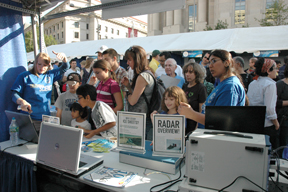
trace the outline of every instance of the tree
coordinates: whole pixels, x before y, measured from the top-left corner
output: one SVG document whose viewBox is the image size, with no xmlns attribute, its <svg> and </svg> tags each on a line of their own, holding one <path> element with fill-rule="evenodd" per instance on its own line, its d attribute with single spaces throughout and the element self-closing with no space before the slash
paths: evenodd
<svg viewBox="0 0 288 192">
<path fill-rule="evenodd" d="M 228 23 L 225 21 L 224 23 L 222 20 L 218 20 L 218 21 L 214 29 L 214 30 L 227 29 L 228 27 Z M 206 24 L 206 28 L 202 30 L 206 31 L 213 30 L 213 28 L 211 26 L 207 25 Z"/>
<path fill-rule="evenodd" d="M 268 7 L 270 8 L 266 9 L 265 18 L 260 20 L 256 18 L 254 19 L 259 22 L 260 22 L 260 25 L 263 26 L 272 26 L 287 25 L 288 23 L 286 22 L 288 18 L 288 7 L 284 2 L 284 0 L 276 0 Z"/>
<path fill-rule="evenodd" d="M 33 36 L 32 31 L 30 31 L 25 34 L 25 40 L 26 52 L 29 52 L 34 51 Z M 49 35 L 44 34 L 44 39 L 46 46 L 54 45 L 58 44 L 56 40 L 52 35 L 48 36 Z M 39 28 L 37 25 L 37 37 L 39 37 Z M 39 46 L 39 42 L 37 41 L 38 46 Z"/>
</svg>

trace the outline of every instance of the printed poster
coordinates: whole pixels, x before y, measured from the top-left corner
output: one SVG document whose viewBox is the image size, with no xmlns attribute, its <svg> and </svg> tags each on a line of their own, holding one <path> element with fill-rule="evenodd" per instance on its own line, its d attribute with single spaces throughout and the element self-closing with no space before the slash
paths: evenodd
<svg viewBox="0 0 288 192">
<path fill-rule="evenodd" d="M 153 155 L 175 156 L 182 156 L 184 152 L 184 145 L 185 137 L 184 139 L 185 131 L 185 116 L 181 115 L 154 114 L 153 119 Z"/>
<path fill-rule="evenodd" d="M 59 117 L 44 115 L 42 115 L 42 122 L 46 122 L 56 124 L 58 124 L 59 126 L 60 122 L 60 118 Z"/>
<path fill-rule="evenodd" d="M 136 113 L 130 112 L 118 111 L 117 114 L 117 143 L 117 147 L 122 149 L 125 150 L 143 153 L 145 152 L 145 142 L 146 120 L 146 114 L 142 113 Z"/>
</svg>

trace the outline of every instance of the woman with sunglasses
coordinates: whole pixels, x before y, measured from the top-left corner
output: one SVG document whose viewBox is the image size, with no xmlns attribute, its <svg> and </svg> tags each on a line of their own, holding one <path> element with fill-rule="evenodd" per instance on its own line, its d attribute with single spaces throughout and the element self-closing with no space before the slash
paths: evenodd
<svg viewBox="0 0 288 192">
<path fill-rule="evenodd" d="M 202 113 L 196 111 L 189 105 L 185 103 L 181 103 L 180 107 L 178 109 L 179 114 L 184 115 L 188 118 L 193 120 L 204 125 L 205 125 L 205 110 L 206 106 L 245 106 L 245 92 L 243 84 L 239 78 L 234 71 L 232 58 L 229 52 L 225 50 L 215 50 L 210 54 L 209 61 L 209 68 L 213 77 L 221 79 L 218 85 L 210 94 L 207 98 L 205 102 L 202 106 Z"/>
<path fill-rule="evenodd" d="M 145 100 L 143 93 L 144 93 L 148 101 L 151 101 L 152 94 L 154 86 L 154 80 L 152 76 L 153 75 L 149 69 L 148 62 L 146 55 L 146 51 L 142 47 L 138 46 L 131 46 L 125 53 L 125 58 L 128 64 L 134 72 L 134 75 L 132 81 L 132 85 L 130 85 L 129 79 L 125 76 L 121 81 L 122 85 L 126 86 L 128 90 L 126 94 L 126 98 L 128 102 L 128 111 L 131 112 L 148 113 L 148 106 Z M 152 123 L 149 115 L 147 115 L 146 122 L 146 140 L 152 140 Z"/>
<path fill-rule="evenodd" d="M 272 59 L 259 58 L 255 63 L 254 68 L 255 66 L 255 73 L 259 76 L 257 80 L 252 81 L 249 85 L 249 89 L 248 90 L 247 95 L 252 106 L 266 106 L 266 111 L 264 129 L 264 134 L 270 136 L 270 142 L 273 149 L 279 148 L 279 123 L 277 119 L 276 108 L 277 95 L 277 91 L 276 84 L 274 80 L 278 71 L 276 64 Z"/>
</svg>

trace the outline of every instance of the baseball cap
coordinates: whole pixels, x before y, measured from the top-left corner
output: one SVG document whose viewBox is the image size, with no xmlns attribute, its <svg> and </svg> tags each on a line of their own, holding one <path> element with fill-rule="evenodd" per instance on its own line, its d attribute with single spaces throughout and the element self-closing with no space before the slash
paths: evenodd
<svg viewBox="0 0 288 192">
<path fill-rule="evenodd" d="M 70 73 L 67 77 L 67 84 L 73 86 L 77 84 L 77 82 L 81 82 L 81 76 L 77 73 Z"/>
<path fill-rule="evenodd" d="M 95 52 L 98 53 L 98 52 L 102 53 L 109 48 L 105 45 L 103 45 Z"/>
<path fill-rule="evenodd" d="M 160 54 L 161 52 L 158 50 L 154 50 L 152 53 L 152 57 L 154 57 Z"/>
</svg>

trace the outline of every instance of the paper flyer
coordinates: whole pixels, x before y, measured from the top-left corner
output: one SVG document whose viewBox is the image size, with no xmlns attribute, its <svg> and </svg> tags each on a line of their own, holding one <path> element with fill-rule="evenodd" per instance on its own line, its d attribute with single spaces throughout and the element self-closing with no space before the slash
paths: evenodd
<svg viewBox="0 0 288 192">
<path fill-rule="evenodd" d="M 153 117 L 153 154 L 155 155 L 180 156 L 184 153 L 184 147 L 185 121 L 185 116 L 181 115 L 172 115 L 162 114 L 164 115 L 159 114 L 155 114 Z"/>
<path fill-rule="evenodd" d="M 89 174 L 83 178 L 91 181 L 98 183 L 115 187 L 123 187 L 133 179 L 137 174 L 136 174 L 133 172 L 117 169 L 109 167 L 104 166 Z"/>
<path fill-rule="evenodd" d="M 118 131 L 117 138 L 117 147 L 121 148 L 125 150 L 137 150 L 144 151 L 145 149 L 145 140 L 146 120 L 146 114 L 142 113 L 136 113 L 130 112 L 118 111 L 117 116 L 117 133 Z"/>
<path fill-rule="evenodd" d="M 180 79 L 175 79 L 177 78 L 172 77 L 162 74 L 160 77 L 160 78 L 164 84 L 165 87 L 167 88 L 171 86 L 177 86 L 180 81 Z"/>
<path fill-rule="evenodd" d="M 59 117 L 44 115 L 42 115 L 42 122 L 54 123 L 55 124 L 60 124 L 60 118 Z"/>
</svg>

